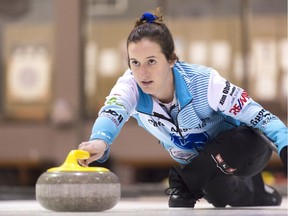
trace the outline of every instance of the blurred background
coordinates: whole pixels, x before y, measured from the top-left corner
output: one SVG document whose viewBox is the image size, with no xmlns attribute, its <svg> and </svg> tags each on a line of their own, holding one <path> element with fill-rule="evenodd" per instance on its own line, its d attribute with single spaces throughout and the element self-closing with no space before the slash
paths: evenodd
<svg viewBox="0 0 288 216">
<path fill-rule="evenodd" d="M 181 60 L 213 67 L 224 77 L 247 90 L 252 98 L 261 103 L 264 107 L 280 117 L 287 126 L 287 77 L 288 73 L 287 38 L 287 0 L 281 0 L 156 0 L 152 1 L 132 0 L 0 0 L 0 181 L 0 199 L 12 199 L 20 191 L 33 196 L 33 189 L 39 175 L 51 167 L 62 165 L 70 150 L 77 148 L 79 143 L 89 139 L 91 129 L 98 112 L 111 88 L 127 67 L 126 50 L 126 39 L 136 20 L 144 12 L 158 7 L 162 7 L 166 23 L 173 34 L 176 45 L 176 52 Z M 130 119 L 112 146 L 110 158 L 105 164 L 93 164 L 108 167 L 119 176 L 124 188 L 130 188 L 138 184 L 162 184 L 167 176 L 169 167 L 175 164 L 166 151 L 159 145 L 157 140 L 140 128 L 133 119 Z M 286 188 L 287 181 L 279 158 L 274 154 L 264 173 L 267 183 Z M 22 195 L 22 199 L 28 196 Z"/>
</svg>

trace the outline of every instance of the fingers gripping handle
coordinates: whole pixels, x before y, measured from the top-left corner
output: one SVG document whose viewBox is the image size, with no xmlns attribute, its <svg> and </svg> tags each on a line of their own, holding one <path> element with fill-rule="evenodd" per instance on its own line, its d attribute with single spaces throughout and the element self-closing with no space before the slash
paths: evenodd
<svg viewBox="0 0 288 216">
<path fill-rule="evenodd" d="M 75 172 L 79 171 L 86 172 L 108 172 L 109 170 L 105 168 L 101 167 L 83 167 L 78 164 L 78 160 L 82 160 L 87 159 L 90 157 L 90 153 L 86 151 L 82 150 L 73 150 L 71 151 L 70 151 L 64 163 L 59 167 L 51 168 L 46 171 L 49 172 Z"/>
</svg>

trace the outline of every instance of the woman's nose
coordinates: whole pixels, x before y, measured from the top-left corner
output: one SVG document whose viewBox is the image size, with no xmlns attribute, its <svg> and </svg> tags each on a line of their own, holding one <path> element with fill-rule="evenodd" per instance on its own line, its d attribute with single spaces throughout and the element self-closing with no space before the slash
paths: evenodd
<svg viewBox="0 0 288 216">
<path fill-rule="evenodd" d="M 139 69 L 139 75 L 144 76 L 148 75 L 147 74 L 147 68 L 145 66 L 141 66 Z"/>
</svg>

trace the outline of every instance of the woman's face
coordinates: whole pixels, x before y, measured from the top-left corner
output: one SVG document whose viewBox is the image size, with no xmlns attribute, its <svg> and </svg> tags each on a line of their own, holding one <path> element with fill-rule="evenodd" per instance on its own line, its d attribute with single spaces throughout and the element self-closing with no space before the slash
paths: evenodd
<svg viewBox="0 0 288 216">
<path fill-rule="evenodd" d="M 142 91 L 153 96 L 157 98 L 163 102 L 168 102 L 172 101 L 174 94 L 174 85 L 173 78 L 172 69 L 174 62 L 169 62 L 161 51 L 161 47 L 157 43 L 144 38 L 136 43 L 132 42 L 128 45 L 128 53 L 130 66 L 137 83 L 141 87 Z"/>
</svg>

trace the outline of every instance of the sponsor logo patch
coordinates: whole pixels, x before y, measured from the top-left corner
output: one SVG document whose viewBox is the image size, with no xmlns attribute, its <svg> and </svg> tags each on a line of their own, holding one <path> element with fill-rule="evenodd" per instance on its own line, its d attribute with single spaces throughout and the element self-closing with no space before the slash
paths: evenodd
<svg viewBox="0 0 288 216">
<path fill-rule="evenodd" d="M 223 159 L 221 155 L 219 154 L 216 155 L 214 156 L 215 155 L 211 155 L 211 156 L 216 163 L 216 165 L 220 170 L 226 174 L 234 174 L 234 172 L 238 169 L 230 167 Z"/>
<path fill-rule="evenodd" d="M 171 141 L 178 147 L 182 149 L 193 149 L 202 150 L 207 142 L 210 140 L 208 133 L 204 132 L 203 133 L 187 134 L 183 136 L 180 136 L 176 134 L 170 134 L 171 137 Z"/>
<path fill-rule="evenodd" d="M 165 126 L 162 122 L 151 119 L 148 119 L 148 122 L 154 126 L 154 127 Z"/>
<path fill-rule="evenodd" d="M 180 150 L 173 148 L 169 148 L 169 150 L 168 150 L 170 154 L 172 157 L 173 158 L 182 160 L 186 161 L 190 161 L 193 158 L 198 155 L 198 153 L 188 152 L 184 152 L 181 150 Z"/>
<path fill-rule="evenodd" d="M 101 114 L 102 115 L 106 116 L 112 120 L 115 124 L 117 126 L 121 125 L 120 124 L 123 120 L 123 116 L 115 111 L 110 109 L 106 110 L 103 110 Z"/>
<path fill-rule="evenodd" d="M 220 104 L 223 105 L 224 105 L 225 102 L 230 89 L 231 84 L 229 83 L 231 82 L 226 81 L 225 86 L 222 92 L 223 93 L 221 99 L 220 100 Z"/>
<path fill-rule="evenodd" d="M 233 106 L 229 111 L 229 113 L 231 113 L 236 116 L 245 106 L 245 105 L 249 103 L 250 99 L 250 98 L 247 92 L 245 91 L 243 91 L 240 98 L 238 98 L 236 102 Z"/>
<path fill-rule="evenodd" d="M 261 121 L 265 118 L 268 120 L 269 119 L 271 119 L 271 113 L 265 110 L 266 109 L 261 109 L 258 113 L 255 118 L 250 121 L 250 123 L 254 126 L 255 126 Z"/>
<path fill-rule="evenodd" d="M 106 101 L 106 104 L 109 105 L 115 105 L 123 107 L 126 109 L 124 105 L 121 103 L 117 101 L 117 97 L 111 97 L 110 99 Z M 119 94 L 118 96 L 120 96 Z"/>
</svg>

